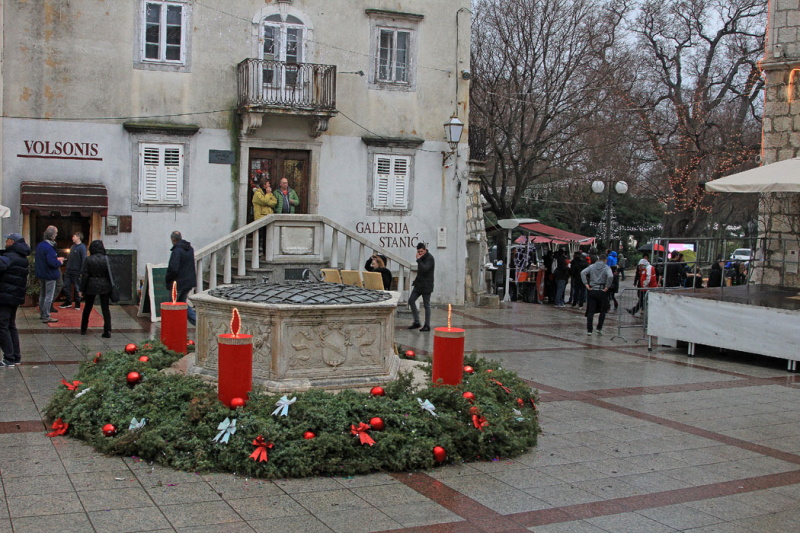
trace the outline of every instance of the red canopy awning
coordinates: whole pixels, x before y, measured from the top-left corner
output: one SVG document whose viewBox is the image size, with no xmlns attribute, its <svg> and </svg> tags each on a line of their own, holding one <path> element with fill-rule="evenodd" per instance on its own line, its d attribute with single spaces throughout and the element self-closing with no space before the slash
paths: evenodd
<svg viewBox="0 0 800 533">
<path fill-rule="evenodd" d="M 575 243 L 581 245 L 585 244 L 588 245 L 594 243 L 595 237 L 588 237 L 549 226 L 538 222 L 534 223 L 521 224 L 519 227 L 537 236 L 546 239 L 542 241 L 534 240 L 534 242 L 550 242 L 562 244 Z"/>
<path fill-rule="evenodd" d="M 108 212 L 108 196 L 106 186 L 99 184 L 91 184 L 52 182 L 21 182 L 21 190 L 20 207 L 22 212 L 27 214 L 34 210 L 46 213 L 57 212 L 67 217 L 73 212 L 78 212 L 87 217 L 93 212 L 100 212 L 101 215 L 106 216 Z"/>
</svg>

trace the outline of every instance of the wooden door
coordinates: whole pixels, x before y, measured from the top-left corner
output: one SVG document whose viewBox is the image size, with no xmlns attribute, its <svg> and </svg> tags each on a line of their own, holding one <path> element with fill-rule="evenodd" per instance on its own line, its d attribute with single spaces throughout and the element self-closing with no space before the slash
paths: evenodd
<svg viewBox="0 0 800 533">
<path fill-rule="evenodd" d="M 249 176 L 251 183 L 248 196 L 248 222 L 253 221 L 252 196 L 252 189 L 257 183 L 260 177 L 265 174 L 268 176 L 274 192 L 278 190 L 281 179 L 286 178 L 290 188 L 295 190 L 300 200 L 300 204 L 296 209 L 296 213 L 308 213 L 309 172 L 310 152 L 305 151 L 272 150 L 264 149 L 251 149 L 249 156 Z"/>
</svg>

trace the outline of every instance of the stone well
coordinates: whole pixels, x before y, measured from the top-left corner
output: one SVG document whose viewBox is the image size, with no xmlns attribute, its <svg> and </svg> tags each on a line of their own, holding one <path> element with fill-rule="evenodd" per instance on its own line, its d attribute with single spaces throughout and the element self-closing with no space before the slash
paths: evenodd
<svg viewBox="0 0 800 533">
<path fill-rule="evenodd" d="M 253 383 L 262 385 L 270 392 L 302 391 L 314 388 L 333 389 L 368 387 L 394 380 L 399 369 L 399 359 L 394 352 L 394 323 L 399 294 L 330 283 L 285 282 L 251 285 L 233 285 L 215 289 L 191 296 L 191 300 L 197 312 L 196 351 L 189 372 L 216 377 L 218 369 L 217 335 L 230 332 L 231 311 L 236 306 L 241 316 L 241 333 L 253 335 Z"/>
</svg>

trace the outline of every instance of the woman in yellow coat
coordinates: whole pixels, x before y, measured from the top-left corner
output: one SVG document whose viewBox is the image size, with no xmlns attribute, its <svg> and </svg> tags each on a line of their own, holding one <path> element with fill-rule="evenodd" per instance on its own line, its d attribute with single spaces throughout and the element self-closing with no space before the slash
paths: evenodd
<svg viewBox="0 0 800 533">
<path fill-rule="evenodd" d="M 269 179 L 267 175 L 261 175 L 258 186 L 253 188 L 253 196 L 252 201 L 254 212 L 254 220 L 258 220 L 272 213 L 277 204 L 277 200 L 273 193 Z M 259 228 L 260 246 L 260 253 L 264 255 L 266 248 L 266 227 Z"/>
</svg>

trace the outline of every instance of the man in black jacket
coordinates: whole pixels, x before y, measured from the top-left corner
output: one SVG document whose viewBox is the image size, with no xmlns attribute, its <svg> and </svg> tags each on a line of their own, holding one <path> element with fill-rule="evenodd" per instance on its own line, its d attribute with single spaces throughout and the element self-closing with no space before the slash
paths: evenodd
<svg viewBox="0 0 800 533">
<path fill-rule="evenodd" d="M 166 286 L 169 291 L 172 291 L 173 282 L 177 282 L 177 302 L 187 302 L 187 298 L 190 291 L 196 287 L 196 276 L 194 254 L 193 248 L 189 242 L 183 239 L 180 231 L 173 231 L 170 236 L 172 244 L 171 253 L 166 274 Z M 193 308 L 189 306 L 188 311 L 188 321 L 194 326 L 196 322 L 196 314 Z"/>
<path fill-rule="evenodd" d="M 413 323 L 408 329 L 419 329 L 424 332 L 430 331 L 430 324 L 431 316 L 430 299 L 434 284 L 434 278 L 435 262 L 433 257 L 428 251 L 424 243 L 419 243 L 417 246 L 416 258 L 417 262 L 417 275 L 413 283 L 413 288 L 409 298 L 409 304 L 413 317 Z M 420 328 L 419 315 L 416 305 L 416 300 L 422 295 L 425 312 L 425 319 L 424 326 Z"/>
<path fill-rule="evenodd" d="M 26 291 L 28 272 L 28 257 L 31 252 L 30 247 L 19 233 L 13 233 L 6 236 L 5 251 L 0 258 L 0 347 L 4 356 L 0 366 L 13 367 L 20 362 L 21 358 L 19 338 L 15 320 L 18 306 L 24 303 Z"/>
</svg>

